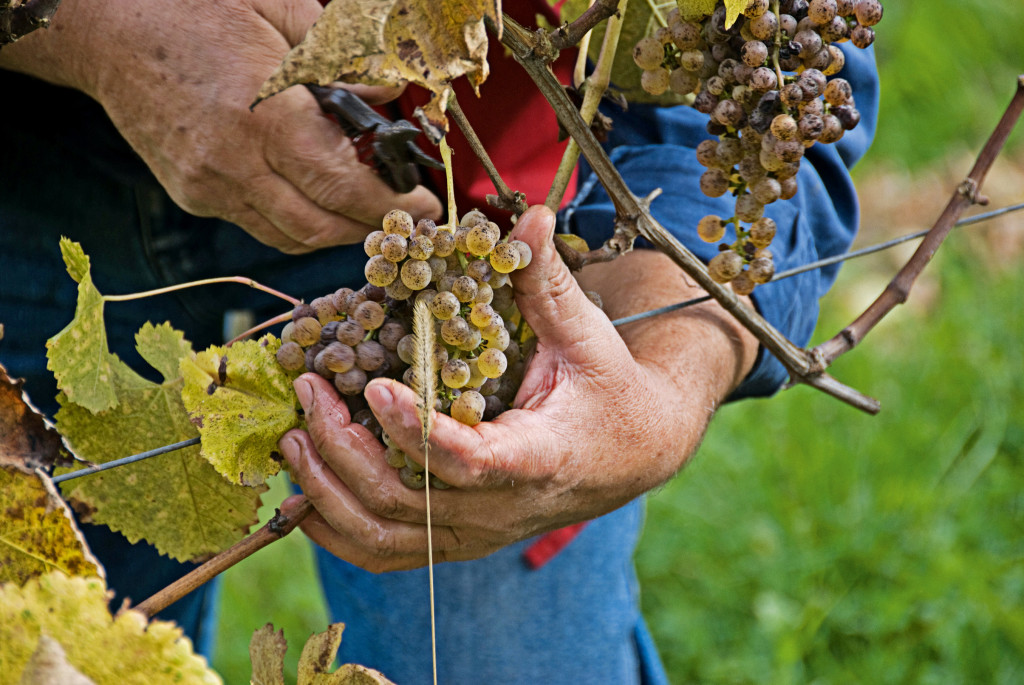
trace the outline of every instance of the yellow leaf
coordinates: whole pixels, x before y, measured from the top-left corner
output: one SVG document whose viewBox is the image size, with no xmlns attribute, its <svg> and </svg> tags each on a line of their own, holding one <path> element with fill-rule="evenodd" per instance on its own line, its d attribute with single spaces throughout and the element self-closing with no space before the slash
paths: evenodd
<svg viewBox="0 0 1024 685">
<path fill-rule="evenodd" d="M 268 623 L 262 628 L 255 631 L 250 642 L 249 651 L 252 667 L 251 685 L 284 685 L 284 659 L 287 649 L 287 642 L 283 635 L 283 629 L 275 632 L 272 624 Z"/>
<path fill-rule="evenodd" d="M 299 405 L 292 384 L 293 376 L 281 368 L 275 356 L 281 341 L 271 335 L 258 340 L 241 341 L 228 348 L 215 346 L 181 361 L 181 368 L 185 381 L 182 398 L 191 420 L 202 437 L 202 456 L 229 482 L 244 485 L 259 485 L 280 470 L 280 458 L 277 452 L 277 442 L 284 433 L 300 424 Z"/>
<path fill-rule="evenodd" d="M 336 623 L 330 625 L 325 632 L 312 635 L 303 648 L 298 667 L 298 685 L 395 685 L 380 672 L 357 664 L 346 664 L 332 672 L 328 672 L 335 659 L 341 641 L 344 624 Z"/>
<path fill-rule="evenodd" d="M 191 642 L 175 624 L 162 621 L 148 621 L 144 615 L 134 610 L 122 610 L 112 617 L 107 605 L 111 595 L 100 578 L 69 578 L 58 571 L 30 580 L 23 588 L 11 582 L 0 586 L 0 683 L 17 683 L 44 635 L 56 641 L 63 649 L 68 664 L 98 685 L 185 685 L 222 683 L 220 679 L 207 665 L 203 658 L 193 653 Z"/>
<path fill-rule="evenodd" d="M 750 1 L 751 0 L 723 0 L 726 8 L 726 29 L 732 28 L 732 26 L 740 15 L 746 8 Z"/>
<path fill-rule="evenodd" d="M 475 88 L 486 79 L 488 72 L 486 57 L 488 41 L 483 19 L 488 18 L 500 27 L 501 19 L 500 0 L 442 0 L 438 2 L 424 2 L 417 0 L 332 0 L 301 43 L 291 50 L 278 68 L 262 86 L 256 98 L 256 104 L 294 84 L 313 83 L 328 85 L 335 81 L 376 85 L 396 85 L 409 80 L 435 93 L 435 100 L 444 93 L 450 80 L 466 75 Z M 432 108 L 435 113 L 443 111 L 443 105 L 435 102 Z"/>
<path fill-rule="evenodd" d="M 103 569 L 89 551 L 66 504 L 56 491 L 48 476 L 42 473 L 28 473 L 13 467 L 0 467 L 0 582 L 13 582 L 20 585 L 33 578 L 55 570 L 62 571 L 68 575 L 103 576 Z"/>
</svg>

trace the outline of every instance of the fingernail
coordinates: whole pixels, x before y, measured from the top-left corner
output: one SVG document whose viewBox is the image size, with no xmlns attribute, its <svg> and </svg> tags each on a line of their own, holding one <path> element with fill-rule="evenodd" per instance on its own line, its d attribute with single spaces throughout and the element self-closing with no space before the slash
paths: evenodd
<svg viewBox="0 0 1024 685">
<path fill-rule="evenodd" d="M 394 403 L 394 396 L 388 384 L 384 382 L 369 383 L 364 392 L 365 397 L 371 408 L 376 413 L 387 409 Z"/>
<path fill-rule="evenodd" d="M 305 413 L 309 413 L 312 409 L 313 405 L 313 391 L 311 385 L 300 377 L 294 381 L 293 386 L 299 401 Z"/>
<path fill-rule="evenodd" d="M 289 464 L 294 466 L 301 456 L 301 444 L 293 437 L 285 435 L 279 442 L 279 448 L 282 454 Z"/>
</svg>

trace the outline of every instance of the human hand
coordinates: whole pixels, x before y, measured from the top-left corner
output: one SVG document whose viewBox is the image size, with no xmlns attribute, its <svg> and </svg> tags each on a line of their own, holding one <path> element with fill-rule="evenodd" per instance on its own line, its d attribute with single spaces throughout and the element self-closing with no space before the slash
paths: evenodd
<svg viewBox="0 0 1024 685">
<path fill-rule="evenodd" d="M 142 5 L 126 0 L 78 0 L 64 3 L 49 30 L 34 33 L 5 50 L 1 64 L 85 91 L 103 105 L 116 127 L 147 164 L 175 202 L 191 214 L 219 217 L 235 223 L 262 242 L 292 254 L 363 239 L 391 208 L 402 208 L 419 217 L 440 215 L 440 202 L 422 185 L 404 196 L 394 192 L 367 166 L 359 162 L 356 151 L 335 122 L 324 116 L 306 88 L 291 88 L 249 111 L 248 107 L 263 82 L 323 11 L 317 0 L 163 0 Z M 401 89 L 352 88 L 375 103 L 394 97 Z"/>
<path fill-rule="evenodd" d="M 534 208 L 520 218 L 513 235 L 533 247 L 533 262 L 513 276 L 520 310 L 539 338 L 537 348 L 512 409 L 492 421 L 469 427 L 438 414 L 429 439 L 429 469 L 454 488 L 430 491 L 435 560 L 475 559 L 521 539 L 609 512 L 668 479 L 696 448 L 714 407 L 751 367 L 756 343 L 731 344 L 739 334 L 705 307 L 700 315 L 670 316 L 652 332 L 650 325 L 635 325 L 626 338 L 637 347 L 632 351 L 601 310 L 591 304 L 559 258 L 551 240 L 554 218 L 545 208 Z M 384 449 L 364 426 L 350 422 L 349 410 L 327 381 L 308 373 L 294 384 L 307 417 L 308 431 L 290 431 L 279 443 L 293 477 L 318 511 L 301 525 L 308 536 L 336 555 L 371 571 L 407 569 L 426 564 L 426 510 L 423 492 L 408 490 L 385 462 Z M 639 300 L 676 298 L 683 285 L 677 269 L 660 254 L 647 252 L 610 268 L 634 280 L 604 279 L 613 311 Z M 365 397 L 384 429 L 407 454 L 420 463 L 425 462 L 414 393 L 398 382 L 378 378 L 366 386 Z"/>
</svg>

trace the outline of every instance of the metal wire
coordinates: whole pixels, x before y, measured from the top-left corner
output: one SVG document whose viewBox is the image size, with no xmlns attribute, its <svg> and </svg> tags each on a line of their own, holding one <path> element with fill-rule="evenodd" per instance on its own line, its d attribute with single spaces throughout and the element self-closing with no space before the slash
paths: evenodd
<svg viewBox="0 0 1024 685">
<path fill-rule="evenodd" d="M 112 461 L 56 476 L 51 480 L 55 483 L 59 483 L 74 479 L 82 476 L 89 475 L 120 466 L 132 463 L 187 447 L 200 444 L 200 438 L 196 437 L 191 439 L 158 448 Z"/>
<path fill-rule="evenodd" d="M 875 253 L 915 239 L 923 238 L 930 230 L 923 230 L 868 247 L 812 262 L 802 266 L 777 273 L 766 285 L 787 278 L 855 258 Z M 612 321 L 613 326 L 619 326 L 681 309 L 708 301 L 713 298 L 707 295 Z M 976 224 L 999 216 L 1024 209 L 1024 202 L 960 220 L 953 226 L 959 227 Z"/>
</svg>

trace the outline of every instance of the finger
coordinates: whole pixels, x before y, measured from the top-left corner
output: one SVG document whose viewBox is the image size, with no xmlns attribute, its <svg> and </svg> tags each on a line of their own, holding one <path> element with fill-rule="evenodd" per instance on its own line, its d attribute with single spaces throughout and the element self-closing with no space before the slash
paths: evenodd
<svg viewBox="0 0 1024 685">
<path fill-rule="evenodd" d="M 530 208 L 518 221 L 510 237 L 527 243 L 532 251 L 532 260 L 528 266 L 512 273 L 517 305 L 542 344 L 569 349 L 578 346 L 587 351 L 601 348 L 608 333 L 612 334 L 612 339 L 618 338 L 607 317 L 588 299 L 560 257 L 553 243 L 555 217 L 547 207 L 537 206 Z"/>
<path fill-rule="evenodd" d="M 470 427 L 442 414 L 435 414 L 429 440 L 429 470 L 451 486 L 467 492 L 511 487 L 515 481 L 523 488 L 534 482 L 543 482 L 555 476 L 562 451 L 559 441 L 537 415 L 531 412 L 512 411 L 502 414 L 496 421 L 483 423 Z M 424 460 L 415 394 L 407 387 L 394 381 L 378 379 L 369 383 L 364 393 L 370 407 L 389 436 L 408 454 L 421 464 Z M 450 522 L 456 521 L 458 501 L 445 497 L 449 492 L 443 492 L 436 498 L 439 520 Z M 564 439 L 561 444 L 572 444 L 570 440 Z"/>
<path fill-rule="evenodd" d="M 306 433 L 296 430 L 284 435 L 279 446 L 289 464 L 292 476 L 316 510 L 300 524 L 304 531 L 317 542 L 338 556 L 369 570 L 380 571 L 416 567 L 425 563 L 427 543 L 426 527 L 421 524 L 390 520 L 375 514 L 364 507 L 359 499 L 330 469 L 313 447 L 312 441 Z M 459 540 L 447 526 L 435 526 L 433 530 L 434 548 L 443 555 L 450 552 L 458 554 Z"/>
<path fill-rule="evenodd" d="M 253 9 L 261 16 L 278 32 L 287 40 L 288 44 L 293 47 L 302 41 L 308 30 L 319 17 L 323 10 L 323 6 L 316 0 L 290 0 L 284 3 L 277 0 L 272 0 L 268 2 L 257 2 Z"/>
<path fill-rule="evenodd" d="M 366 509 L 383 518 L 418 523 L 425 522 L 425 499 L 422 494 L 409 489 L 402 484 L 395 469 L 386 463 L 384 446 L 362 425 L 348 422 L 348 412 L 334 390 L 325 380 L 314 374 L 306 374 L 295 381 L 296 393 L 306 414 L 308 433 L 296 432 L 295 437 L 301 447 L 317 453 L 331 471 L 358 499 Z M 438 504 L 434 510 L 446 510 L 446 506 Z"/>
<path fill-rule="evenodd" d="M 247 233 L 261 242 L 282 252 L 290 254 L 298 254 L 310 250 L 304 244 L 292 239 L 280 231 L 278 227 L 255 209 L 250 206 L 246 205 L 243 211 L 236 213 L 226 212 L 223 218 L 241 228 Z M 206 214 L 210 217 L 214 214 Z"/>
<path fill-rule="evenodd" d="M 301 522 L 300 528 L 312 541 L 334 555 L 367 570 L 377 573 L 413 569 L 422 567 L 428 564 L 426 526 L 420 526 L 422 533 L 419 549 L 408 553 L 388 552 L 384 550 L 367 550 L 351 538 L 331 527 L 324 518 L 314 511 Z M 479 558 L 497 550 L 493 547 L 469 547 L 461 548 L 457 546 L 441 547 L 442 538 L 454 539 L 445 528 L 435 527 L 433 531 L 434 553 L 434 562 L 463 561 Z"/>
</svg>

